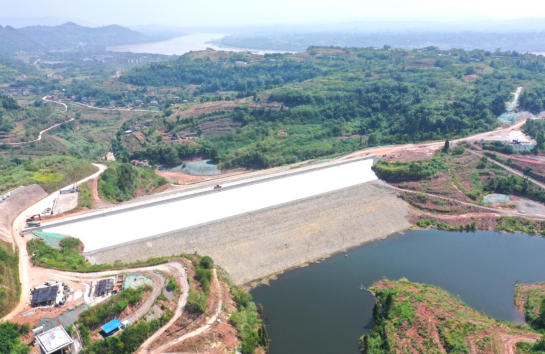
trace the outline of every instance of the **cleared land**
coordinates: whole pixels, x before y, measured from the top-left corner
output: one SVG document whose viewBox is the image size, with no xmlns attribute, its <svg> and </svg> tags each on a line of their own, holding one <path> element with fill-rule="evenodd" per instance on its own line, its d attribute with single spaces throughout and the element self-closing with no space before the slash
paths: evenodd
<svg viewBox="0 0 545 354">
<path fill-rule="evenodd" d="M 178 254 L 183 252 L 209 255 L 230 274 L 235 283 L 242 284 L 321 258 L 325 256 L 410 227 L 406 217 L 409 211 L 409 205 L 397 197 L 395 191 L 383 186 L 381 182 L 375 181 L 278 206 L 257 211 L 191 228 L 186 229 L 104 250 L 87 253 L 87 257 L 93 262 L 104 263 L 120 260 L 131 260 L 146 259 L 153 256 Z"/>
<path fill-rule="evenodd" d="M 298 170 L 291 174 L 276 177 L 256 183 L 227 187 L 215 191 L 209 190 L 199 195 L 191 195 L 161 200 L 152 204 L 135 206 L 88 214 L 48 224 L 46 228 L 50 231 L 79 238 L 84 243 L 86 252 L 93 251 L 152 236 L 166 233 L 249 212 L 322 194 L 375 180 L 377 176 L 371 171 L 372 159 L 366 159 L 340 164 L 325 166 L 310 170 Z"/>
</svg>

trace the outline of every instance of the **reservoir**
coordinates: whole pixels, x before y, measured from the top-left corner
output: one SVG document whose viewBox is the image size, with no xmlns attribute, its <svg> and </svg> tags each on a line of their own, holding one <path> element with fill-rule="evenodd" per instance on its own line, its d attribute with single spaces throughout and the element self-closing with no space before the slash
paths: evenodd
<svg viewBox="0 0 545 354">
<path fill-rule="evenodd" d="M 135 44 L 111 47 L 107 47 L 108 51 L 119 52 L 146 53 L 169 55 L 181 55 L 193 51 L 199 51 L 204 50 L 209 47 L 218 50 L 233 51 L 235 52 L 248 51 L 254 54 L 258 54 L 262 55 L 266 53 L 275 53 L 281 51 L 269 50 L 264 50 L 241 48 L 223 47 L 206 43 L 215 40 L 220 39 L 226 36 L 226 34 L 216 33 L 196 33 L 174 38 L 166 41 L 158 42 Z M 288 51 L 282 51 L 283 53 Z"/>
<path fill-rule="evenodd" d="M 431 229 L 427 230 L 414 230 L 390 236 L 386 239 L 368 243 L 309 266 L 288 271 L 270 282 L 270 286 L 261 285 L 251 291 L 255 302 L 263 305 L 269 333 L 272 354 L 359 354 L 358 340 L 361 335 L 368 332 L 375 300 L 370 292 L 360 289 L 361 285 L 368 287 L 384 277 L 393 280 L 405 277 L 410 281 L 435 285 L 460 298 L 467 305 L 492 317 L 518 323 L 524 323 L 524 317 L 513 305 L 515 282 L 530 283 L 545 281 L 545 238 L 517 233 L 511 234 L 488 231 L 464 232 L 450 232 Z"/>
</svg>

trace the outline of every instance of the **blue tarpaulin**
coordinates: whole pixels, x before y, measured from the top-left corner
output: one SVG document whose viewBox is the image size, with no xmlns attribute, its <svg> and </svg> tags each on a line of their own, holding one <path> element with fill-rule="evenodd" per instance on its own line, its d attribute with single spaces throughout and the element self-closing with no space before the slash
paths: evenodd
<svg viewBox="0 0 545 354">
<path fill-rule="evenodd" d="M 122 324 L 118 319 L 114 319 L 101 327 L 102 330 L 107 334 L 117 329 L 122 326 Z"/>
</svg>

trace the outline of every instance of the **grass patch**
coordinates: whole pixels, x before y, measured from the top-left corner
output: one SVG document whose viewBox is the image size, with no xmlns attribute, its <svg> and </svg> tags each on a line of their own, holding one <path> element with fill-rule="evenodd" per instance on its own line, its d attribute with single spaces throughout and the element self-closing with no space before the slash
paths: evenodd
<svg viewBox="0 0 545 354">
<path fill-rule="evenodd" d="M 85 208 L 92 209 L 93 207 L 93 199 L 91 190 L 91 186 L 87 183 L 80 184 L 79 187 L 78 205 L 77 209 L 81 209 Z"/>
<path fill-rule="evenodd" d="M 10 243 L 0 240 L 0 317 L 2 317 L 8 313 L 15 305 L 15 303 L 19 300 L 20 292 L 20 286 L 18 268 L 19 259 L 18 254 L 13 251 Z"/>
<path fill-rule="evenodd" d="M 61 249 L 57 250 L 49 246 L 41 239 L 35 239 L 28 242 L 27 247 L 29 254 L 37 254 L 31 258 L 32 265 L 48 268 L 80 272 L 84 273 L 91 272 L 97 272 L 109 269 L 114 269 L 133 268 L 147 266 L 151 266 L 168 262 L 171 258 L 179 258 L 176 254 L 170 257 L 153 257 L 143 261 L 137 261 L 128 263 L 117 261 L 112 264 L 91 264 L 80 254 L 83 250 L 83 245 L 79 239 L 68 237 L 60 241 Z"/>
<path fill-rule="evenodd" d="M 98 168 L 94 166 L 87 160 L 70 156 L 50 156 L 34 159 L 29 159 L 23 160 L 16 158 L 4 163 L 0 168 L 0 194 L 20 186 L 25 186 L 38 183 L 46 192 L 51 193 L 76 181 L 84 178 L 98 171 Z"/>
<path fill-rule="evenodd" d="M 151 169 L 133 166 L 127 163 L 109 162 L 107 170 L 100 176 L 98 189 L 102 199 L 113 203 L 125 201 L 132 199 L 139 194 L 151 194 L 158 188 L 168 183 L 166 179 L 155 174 Z"/>
</svg>

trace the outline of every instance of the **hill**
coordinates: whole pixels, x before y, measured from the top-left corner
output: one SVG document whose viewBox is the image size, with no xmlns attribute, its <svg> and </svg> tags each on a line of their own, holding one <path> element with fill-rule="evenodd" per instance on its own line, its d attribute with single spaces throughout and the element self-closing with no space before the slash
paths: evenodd
<svg viewBox="0 0 545 354">
<path fill-rule="evenodd" d="M 361 337 L 362 353 L 366 354 L 387 353 L 446 353 L 514 353 L 516 342 L 533 342 L 541 338 L 541 335 L 533 332 L 526 327 L 496 320 L 474 310 L 446 292 L 434 286 L 413 283 L 404 279 L 396 281 L 380 281 L 370 289 L 377 295 L 377 302 L 373 311 L 373 325 L 370 333 Z"/>
<path fill-rule="evenodd" d="M 12 55 L 19 51 L 30 52 L 76 48 L 84 43 L 88 47 L 95 49 L 119 45 L 139 43 L 163 39 L 144 35 L 138 32 L 116 25 L 112 25 L 95 28 L 80 26 L 72 22 L 68 22 L 58 26 L 31 26 L 18 29 L 9 26 L 3 27 L 0 26 L 0 54 Z"/>
<path fill-rule="evenodd" d="M 226 109 L 219 108 L 214 111 L 164 108 L 166 120 L 161 132 L 173 136 L 202 131 L 203 139 L 218 151 L 218 160 L 224 168 L 277 166 L 303 160 L 353 151 L 364 147 L 465 137 L 473 133 L 494 130 L 500 123 L 496 118 L 505 111 L 505 104 L 511 97 L 517 86 L 525 86 L 525 91 L 536 91 L 545 76 L 545 61 L 543 57 L 532 55 L 516 55 L 512 52 L 497 54 L 481 50 L 465 51 L 461 50 L 441 51 L 436 48 L 412 50 L 360 48 L 314 47 L 302 53 L 258 56 L 244 53 L 230 53 L 211 50 L 187 54 L 174 61 L 145 65 L 123 75 L 120 81 L 137 86 L 174 87 L 190 93 L 194 102 L 222 101 Z M 225 125 L 223 132 L 208 131 L 207 127 Z M 145 159 L 154 160 L 152 151 Z M 233 106 L 226 101 L 238 101 Z M 160 145 L 169 145 L 165 140 Z"/>
<path fill-rule="evenodd" d="M 385 43 L 397 48 L 409 49 L 436 46 L 442 49 L 461 48 L 467 50 L 478 48 L 491 51 L 500 48 L 522 52 L 545 52 L 545 46 L 542 40 L 544 34 L 543 30 L 537 30 L 530 32 L 524 32 L 519 30 L 504 33 L 475 31 L 460 31 L 456 32 L 440 30 L 430 31 L 417 30 L 407 31 L 387 31 L 360 33 L 349 32 L 295 33 L 264 34 L 264 35 L 245 34 L 229 35 L 218 41 L 220 45 L 230 47 L 287 51 L 303 51 L 312 46 L 370 47 L 382 47 Z"/>
</svg>

